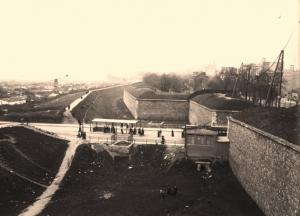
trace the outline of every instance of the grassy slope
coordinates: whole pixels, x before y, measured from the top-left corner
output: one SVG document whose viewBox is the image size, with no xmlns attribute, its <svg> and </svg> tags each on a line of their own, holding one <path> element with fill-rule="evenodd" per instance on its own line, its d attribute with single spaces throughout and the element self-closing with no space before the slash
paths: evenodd
<svg viewBox="0 0 300 216">
<path fill-rule="evenodd" d="M 31 122 L 46 122 L 57 123 L 61 122 L 63 117 L 63 113 L 68 105 L 81 96 L 86 92 L 77 92 L 59 96 L 42 102 L 38 102 L 34 104 L 26 104 L 11 106 L 1 106 L 8 109 L 8 115 L 0 117 L 1 120 L 16 121 L 21 121 L 22 118 L 27 118 Z"/>
<path fill-rule="evenodd" d="M 0 139 L 0 162 L 2 166 L 5 166 L 14 171 L 26 177 L 42 184 L 49 185 L 54 178 L 64 156 L 65 151 L 67 147 L 67 141 L 61 140 L 46 136 L 22 127 L 14 127 L 12 128 L 1 128 L 0 131 L 1 137 L 5 139 Z M 0 189 L 1 193 L 0 198 L 0 209 L 1 215 L 15 215 L 34 201 L 35 198 L 43 192 L 44 188 L 38 186 L 9 173 L 8 171 L 0 167 Z M 14 139 L 14 141 L 6 139 L 5 137 L 10 137 Z"/>
<path fill-rule="evenodd" d="M 133 118 L 131 114 L 122 100 L 124 87 L 117 87 L 109 89 L 100 90 L 92 92 L 89 96 L 76 107 L 73 109 L 72 113 L 75 118 L 82 120 L 87 110 L 88 110 L 85 120 L 87 122 L 95 118 L 121 119 L 131 119 Z"/>
<path fill-rule="evenodd" d="M 300 106 L 295 107 L 287 108 L 257 108 L 245 110 L 241 112 L 234 115 L 234 118 L 256 127 L 262 130 L 287 140 L 295 144 L 300 145 Z"/>
<path fill-rule="evenodd" d="M 248 102 L 238 99 L 228 99 L 220 97 L 214 94 L 201 94 L 191 99 L 194 101 L 202 105 L 212 109 L 221 110 L 242 110 L 254 106 L 252 103 Z"/>
<path fill-rule="evenodd" d="M 128 161 L 124 158 L 117 158 L 114 162 L 107 152 L 96 153 L 87 146 L 81 146 L 77 151 L 73 163 L 64 180 L 60 189 L 55 195 L 51 202 L 42 213 L 41 215 L 98 215 L 98 214 L 105 215 L 168 215 L 201 215 L 206 216 L 223 215 L 238 216 L 263 215 L 256 205 L 245 192 L 234 176 L 230 169 L 228 164 L 218 164 L 215 166 L 214 177 L 206 181 L 201 179 L 194 164 L 189 161 L 184 160 L 175 164 L 168 172 L 167 169 L 169 163 L 164 160 L 164 146 L 141 146 L 132 157 L 132 169 L 128 169 Z M 176 197 L 169 197 L 162 199 L 159 194 L 159 189 L 166 185 L 177 185 L 179 191 Z M 102 198 L 104 192 L 113 192 L 113 197 L 106 200 Z"/>
</svg>

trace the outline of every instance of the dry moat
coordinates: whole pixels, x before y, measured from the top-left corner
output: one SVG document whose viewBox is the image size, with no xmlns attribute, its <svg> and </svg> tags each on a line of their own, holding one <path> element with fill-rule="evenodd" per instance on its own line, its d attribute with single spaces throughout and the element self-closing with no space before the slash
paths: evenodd
<svg viewBox="0 0 300 216">
<path fill-rule="evenodd" d="M 213 174 L 211 178 L 207 179 L 203 179 L 201 173 L 197 171 L 196 166 L 192 161 L 186 160 L 180 155 L 168 154 L 164 145 L 145 145 L 137 146 L 130 156 L 113 156 L 103 149 L 97 152 L 89 145 L 83 145 L 78 148 L 73 162 L 62 183 L 60 188 L 40 215 L 137 215 L 231 215 L 264 215 L 261 211 L 247 194 L 232 173 L 228 163 L 215 163 L 213 166 Z M 160 195 L 159 190 L 168 186 L 177 186 L 179 192 L 175 195 L 168 195 L 164 198 Z M 174 161 L 174 156 L 181 159 Z"/>
</svg>

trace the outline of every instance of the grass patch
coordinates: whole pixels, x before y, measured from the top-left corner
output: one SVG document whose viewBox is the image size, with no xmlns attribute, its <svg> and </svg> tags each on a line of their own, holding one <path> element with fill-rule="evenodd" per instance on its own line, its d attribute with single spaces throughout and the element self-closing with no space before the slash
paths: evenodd
<svg viewBox="0 0 300 216">
<path fill-rule="evenodd" d="M 90 94 L 76 107 L 72 111 L 72 115 L 77 119 L 81 120 L 85 117 L 86 122 L 88 122 L 95 118 L 119 119 L 133 119 L 131 114 L 122 100 L 124 87 L 114 87 L 114 88 L 99 90 L 95 91 Z"/>
</svg>

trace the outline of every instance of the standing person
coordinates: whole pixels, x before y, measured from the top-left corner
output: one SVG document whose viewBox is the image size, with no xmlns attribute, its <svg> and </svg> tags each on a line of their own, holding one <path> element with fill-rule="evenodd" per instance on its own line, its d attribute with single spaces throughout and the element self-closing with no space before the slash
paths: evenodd
<svg viewBox="0 0 300 216">
<path fill-rule="evenodd" d="M 158 129 L 157 133 L 157 137 L 160 137 L 160 131 Z"/>
<path fill-rule="evenodd" d="M 161 139 L 161 144 L 165 144 L 165 139 L 163 135 Z"/>
<path fill-rule="evenodd" d="M 135 127 L 134 126 L 133 133 L 135 136 L 137 131 Z"/>
<path fill-rule="evenodd" d="M 121 133 L 124 134 L 123 128 L 121 128 Z"/>
<path fill-rule="evenodd" d="M 174 137 L 174 132 L 172 128 L 171 132 L 171 136 Z"/>
<path fill-rule="evenodd" d="M 141 131 L 141 135 L 144 136 L 144 129 L 142 127 Z"/>
</svg>

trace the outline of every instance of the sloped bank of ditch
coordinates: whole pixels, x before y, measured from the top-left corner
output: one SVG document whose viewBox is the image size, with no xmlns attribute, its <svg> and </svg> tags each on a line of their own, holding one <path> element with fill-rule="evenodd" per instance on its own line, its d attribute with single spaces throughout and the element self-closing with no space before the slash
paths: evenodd
<svg viewBox="0 0 300 216">
<path fill-rule="evenodd" d="M 23 127 L 8 127 L 0 129 L 0 209 L 1 215 L 17 215 L 25 208 L 34 202 L 34 201 L 45 189 L 52 181 L 56 174 L 66 151 L 67 147 L 67 141 L 48 136 L 42 134 Z"/>
<path fill-rule="evenodd" d="M 166 150 L 164 146 L 148 145 L 138 147 L 131 156 L 131 160 L 127 157 L 117 156 L 113 158 L 107 151 L 101 151 L 97 154 L 89 145 L 85 145 L 78 148 L 72 164 L 63 181 L 59 190 L 54 196 L 48 205 L 40 215 L 159 215 L 232 215 L 230 216 L 239 215 L 264 215 L 243 189 L 232 173 L 228 163 L 216 163 L 214 166 L 213 177 L 207 180 L 202 179 L 193 162 L 184 159 L 177 161 L 170 167 L 170 161 L 166 155 Z M 160 195 L 159 190 L 167 185 L 179 187 L 177 196 L 168 196 L 163 199 Z"/>
</svg>

